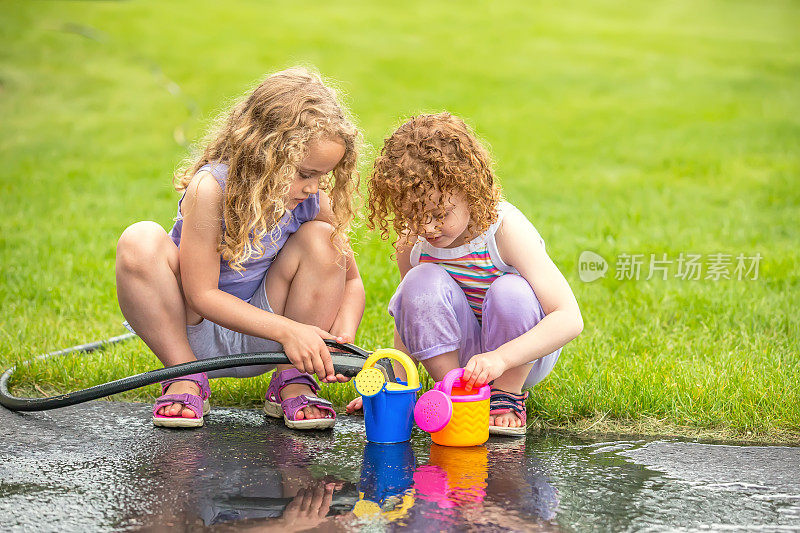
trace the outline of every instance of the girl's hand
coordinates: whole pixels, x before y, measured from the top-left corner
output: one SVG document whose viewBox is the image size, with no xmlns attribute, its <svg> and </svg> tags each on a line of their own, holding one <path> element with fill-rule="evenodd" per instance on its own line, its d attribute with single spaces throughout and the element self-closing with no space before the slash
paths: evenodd
<svg viewBox="0 0 800 533">
<path fill-rule="evenodd" d="M 302 530 L 313 529 L 318 526 L 325 520 L 330 508 L 336 483 L 326 483 L 320 482 L 314 485 L 299 490 L 293 499 L 286 507 L 281 518 L 282 522 L 291 527 L 291 530 Z"/>
<path fill-rule="evenodd" d="M 334 372 L 333 364 L 328 347 L 324 344 L 324 339 L 331 339 L 343 343 L 342 337 L 335 337 L 321 328 L 296 322 L 292 322 L 278 341 L 283 345 L 284 350 L 292 365 L 302 372 L 310 373 L 316 373 L 320 380 L 327 382 L 337 381 L 337 377 Z"/>
<path fill-rule="evenodd" d="M 339 342 L 342 344 L 352 343 L 354 340 L 354 333 L 347 331 L 337 330 L 336 328 L 332 328 L 330 334 L 334 336 L 337 340 Z"/>
<path fill-rule="evenodd" d="M 506 364 L 497 352 L 478 353 L 470 359 L 464 369 L 462 380 L 467 391 L 471 390 L 475 385 L 482 386 L 502 375 L 507 369 Z"/>
<path fill-rule="evenodd" d="M 331 329 L 331 334 L 336 338 L 337 342 L 344 344 L 348 343 L 352 343 L 354 339 L 354 334 L 350 334 L 345 332 L 340 332 L 335 329 Z M 351 379 L 341 374 L 336 374 L 334 379 L 326 378 L 321 380 L 322 382 L 329 383 L 334 383 L 338 382 L 341 383 L 346 382 Z"/>
<path fill-rule="evenodd" d="M 363 401 L 361 396 L 360 396 L 350 402 L 346 407 L 346 411 L 348 414 L 352 414 L 359 410 L 363 409 Z"/>
</svg>

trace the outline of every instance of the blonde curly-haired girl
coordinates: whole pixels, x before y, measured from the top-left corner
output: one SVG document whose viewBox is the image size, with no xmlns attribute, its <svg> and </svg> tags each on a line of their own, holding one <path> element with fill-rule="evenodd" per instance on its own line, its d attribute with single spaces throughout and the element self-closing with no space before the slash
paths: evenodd
<svg viewBox="0 0 800 533">
<path fill-rule="evenodd" d="M 176 221 L 169 234 L 155 222 L 139 222 L 127 228 L 118 241 L 116 264 L 117 290 L 120 307 L 128 322 L 165 366 L 234 353 L 281 351 L 281 344 L 292 365 L 279 365 L 267 392 L 265 411 L 296 428 L 327 428 L 335 424 L 335 413 L 328 402 L 313 395 L 319 389 L 310 372 L 327 382 L 346 380 L 335 372 L 324 339 L 352 342 L 361 319 L 365 301 L 363 285 L 346 236 L 354 211 L 352 199 L 359 183 L 356 168 L 359 134 L 337 95 L 315 72 L 305 68 L 291 68 L 268 76 L 222 116 L 197 155 L 175 174 L 175 188 L 182 193 Z M 165 427 L 194 427 L 202 425 L 204 413 L 208 413 L 208 376 L 203 373 L 164 382 L 153 410 L 153 423 Z M 270 365 L 211 372 L 211 377 L 249 377 L 272 370 Z"/>
<path fill-rule="evenodd" d="M 581 333 L 583 325 L 579 307 L 566 280 L 546 254 L 544 242 L 535 228 L 519 210 L 501 198 L 501 189 L 492 170 L 490 154 L 462 120 L 447 113 L 416 116 L 402 125 L 386 140 L 369 181 L 369 225 L 388 239 L 390 227 L 399 237 L 395 245 L 397 262 L 402 280 L 390 302 L 389 313 L 395 318 L 395 345 L 423 363 L 430 375 L 439 382 L 449 370 L 463 366 L 466 389 L 492 382 L 490 434 L 525 435 L 527 389 L 542 380 L 553 368 L 564 345 Z M 360 398 L 348 405 L 348 412 L 362 407 Z"/>
</svg>

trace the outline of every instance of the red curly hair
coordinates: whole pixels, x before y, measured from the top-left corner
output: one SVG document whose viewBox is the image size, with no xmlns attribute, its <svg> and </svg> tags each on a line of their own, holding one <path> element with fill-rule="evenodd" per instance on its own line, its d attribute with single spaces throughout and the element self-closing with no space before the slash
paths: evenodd
<svg viewBox="0 0 800 533">
<path fill-rule="evenodd" d="M 497 220 L 496 208 L 501 198 L 501 190 L 491 167 L 491 155 L 461 118 L 445 113 L 413 116 L 386 139 L 380 155 L 376 158 L 368 186 L 368 228 L 379 230 L 384 241 L 389 238 L 390 226 L 398 236 L 405 234 L 419 235 L 424 225 L 444 219 L 445 202 L 450 194 L 462 194 L 470 209 L 469 236 L 479 235 Z M 427 207 L 438 193 L 437 208 Z"/>
</svg>

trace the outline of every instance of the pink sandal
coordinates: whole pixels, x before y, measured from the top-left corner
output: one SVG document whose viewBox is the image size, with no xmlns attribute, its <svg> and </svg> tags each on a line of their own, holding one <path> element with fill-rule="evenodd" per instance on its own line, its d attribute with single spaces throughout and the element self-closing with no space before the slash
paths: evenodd
<svg viewBox="0 0 800 533">
<path fill-rule="evenodd" d="M 153 424 L 160 427 L 179 428 L 201 427 L 204 423 L 204 416 L 210 412 L 210 405 L 208 399 L 210 395 L 210 388 L 206 373 L 199 373 L 180 377 L 160 382 L 162 389 L 162 395 L 156 401 L 153 408 Z M 190 381 L 196 383 L 200 389 L 200 395 L 186 393 L 180 394 L 166 394 L 167 387 L 178 381 Z M 186 418 L 182 416 L 164 416 L 157 413 L 160 408 L 174 403 L 179 403 L 194 412 L 196 416 L 191 418 Z"/>
<path fill-rule="evenodd" d="M 489 433 L 494 435 L 515 436 L 525 436 L 527 428 L 526 427 L 527 417 L 525 405 L 525 401 L 528 397 L 528 391 L 518 394 L 512 393 L 492 387 L 490 399 L 490 415 L 499 415 L 508 413 L 513 411 L 517 417 L 521 420 L 521 426 L 517 427 L 500 426 L 492 425 L 489 426 Z"/>
<path fill-rule="evenodd" d="M 289 384 L 294 383 L 308 385 L 315 394 L 320 389 L 319 385 L 310 374 L 302 373 L 294 368 L 274 373 L 267 391 L 264 412 L 269 416 L 275 418 L 283 418 L 287 427 L 294 429 L 328 429 L 334 427 L 336 420 L 336 414 L 330 401 L 315 396 L 302 395 L 284 400 L 281 399 L 281 391 Z M 326 413 L 327 417 L 315 419 L 296 419 L 297 412 L 307 406 L 314 406 Z"/>
</svg>

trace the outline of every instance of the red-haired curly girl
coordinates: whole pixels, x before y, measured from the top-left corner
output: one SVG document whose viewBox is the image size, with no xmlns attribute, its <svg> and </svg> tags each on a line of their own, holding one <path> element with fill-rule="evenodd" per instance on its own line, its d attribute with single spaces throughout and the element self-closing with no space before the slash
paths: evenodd
<svg viewBox="0 0 800 533">
<path fill-rule="evenodd" d="M 310 373 L 325 381 L 344 381 L 344 376 L 336 375 L 324 339 L 352 342 L 364 310 L 364 287 L 346 237 L 353 214 L 352 198 L 359 178 L 356 169 L 358 132 L 334 92 L 317 74 L 304 68 L 294 68 L 269 75 L 223 116 L 198 153 L 176 175 L 176 190 L 183 192 L 174 226 L 169 233 L 155 222 L 139 222 L 127 228 L 118 241 L 116 265 L 117 290 L 120 307 L 129 323 L 165 366 L 228 354 L 281 351 L 281 344 L 292 365 L 279 365 L 267 390 L 265 410 L 269 416 L 283 417 L 287 425 L 301 429 L 332 427 L 336 415 L 329 402 L 313 395 L 320 388 Z M 202 425 L 209 398 L 208 375 L 202 373 L 162 382 L 162 395 L 153 408 L 153 424 L 169 427 L 194 427 Z M 211 372 L 211 377 L 249 377 L 273 370 L 269 365 Z"/>
<path fill-rule="evenodd" d="M 463 120 L 446 113 L 416 116 L 401 126 L 387 139 L 373 169 L 369 185 L 369 225 L 388 239 L 390 225 L 399 237 L 395 244 L 397 262 L 402 280 L 390 302 L 388 311 L 395 320 L 395 345 L 423 363 L 430 375 L 439 382 L 449 370 L 462 366 L 467 387 L 492 383 L 490 432 L 496 434 L 525 435 L 527 389 L 537 384 L 552 370 L 564 345 L 581 333 L 583 325 L 579 307 L 569 285 L 546 252 L 544 242 L 532 224 L 517 208 L 502 199 L 489 154 Z M 360 407 L 359 398 L 348 406 L 349 412 Z"/>
</svg>

